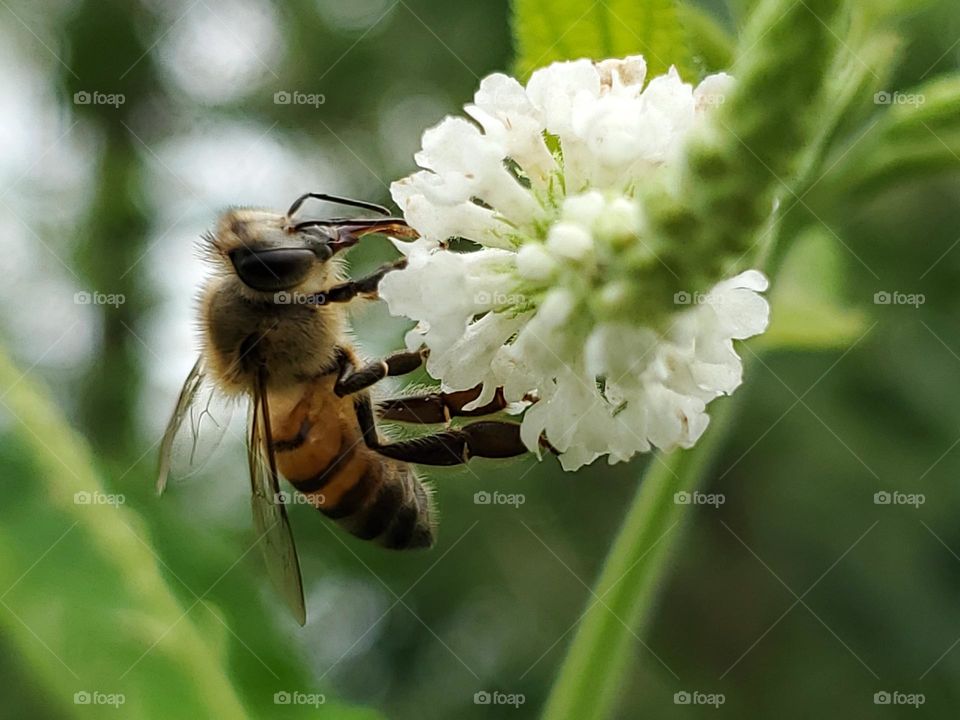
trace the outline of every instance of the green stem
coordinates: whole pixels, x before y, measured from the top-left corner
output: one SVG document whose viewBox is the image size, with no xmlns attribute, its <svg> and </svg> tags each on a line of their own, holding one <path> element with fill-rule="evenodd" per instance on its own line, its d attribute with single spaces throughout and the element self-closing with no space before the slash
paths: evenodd
<svg viewBox="0 0 960 720">
<path fill-rule="evenodd" d="M 636 643 L 635 634 L 643 631 L 642 623 L 651 617 L 657 593 L 669 568 L 669 560 L 683 537 L 681 524 L 690 506 L 675 502 L 675 493 L 694 491 L 700 484 L 723 441 L 737 404 L 731 399 L 716 400 L 712 426 L 693 449 L 655 457 L 649 466 L 615 540 L 585 613 L 547 701 L 543 716 L 544 720 L 598 720 L 611 716 Z"/>
<path fill-rule="evenodd" d="M 5 644 L 22 655 L 24 671 L 62 717 L 72 717 L 86 709 L 75 701 L 74 692 L 122 693 L 126 704 L 118 717 L 228 717 L 240 720 L 249 716 L 229 674 L 230 663 L 223 643 L 214 641 L 221 632 L 220 623 L 196 624 L 190 605 L 184 608 L 165 580 L 167 569 L 152 546 L 142 518 L 126 505 L 124 496 L 107 495 L 87 446 L 65 422 L 55 404 L 0 351 L 0 416 L 12 423 L 3 440 L 15 444 L 14 451 L 0 462 L 17 456 L 21 462 L 0 465 L 5 482 L 17 501 L 0 506 L 0 586 L 7 589 L 0 613 L 0 632 Z M 91 502 L 93 498 L 115 498 L 113 503 Z"/>
</svg>

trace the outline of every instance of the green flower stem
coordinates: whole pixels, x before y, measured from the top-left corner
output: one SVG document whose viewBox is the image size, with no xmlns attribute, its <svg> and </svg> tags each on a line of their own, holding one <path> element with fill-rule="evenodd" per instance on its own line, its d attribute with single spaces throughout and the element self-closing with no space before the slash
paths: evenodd
<svg viewBox="0 0 960 720">
<path fill-rule="evenodd" d="M 676 503 L 673 496 L 680 491 L 692 492 L 698 487 L 723 441 L 736 405 L 733 399 L 716 400 L 711 428 L 693 449 L 655 457 L 649 465 L 612 547 L 585 613 L 547 701 L 543 720 L 598 720 L 611 716 L 636 643 L 635 633 L 643 632 L 643 622 L 651 617 L 658 590 L 670 565 L 669 560 L 683 537 L 682 524 L 691 506 Z"/>
</svg>

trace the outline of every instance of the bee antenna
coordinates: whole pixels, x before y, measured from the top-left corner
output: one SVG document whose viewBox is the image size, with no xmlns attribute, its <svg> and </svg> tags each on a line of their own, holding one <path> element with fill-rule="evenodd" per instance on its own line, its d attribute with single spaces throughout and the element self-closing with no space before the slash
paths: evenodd
<svg viewBox="0 0 960 720">
<path fill-rule="evenodd" d="M 354 207 L 370 210 L 388 217 L 391 213 L 387 208 L 379 204 L 323 193 L 305 193 L 296 199 L 287 211 L 287 217 L 289 218 L 293 216 L 307 199 L 314 199 Z"/>
</svg>

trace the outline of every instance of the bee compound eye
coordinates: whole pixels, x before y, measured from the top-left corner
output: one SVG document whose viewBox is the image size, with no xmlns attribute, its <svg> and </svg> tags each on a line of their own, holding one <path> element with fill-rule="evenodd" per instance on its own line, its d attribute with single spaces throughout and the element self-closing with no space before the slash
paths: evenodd
<svg viewBox="0 0 960 720">
<path fill-rule="evenodd" d="M 309 248 L 284 248 L 257 250 L 243 248 L 231 253 L 231 259 L 238 276 L 248 286 L 255 290 L 269 292 L 274 292 L 294 287 L 306 278 L 317 259 L 316 254 Z"/>
</svg>

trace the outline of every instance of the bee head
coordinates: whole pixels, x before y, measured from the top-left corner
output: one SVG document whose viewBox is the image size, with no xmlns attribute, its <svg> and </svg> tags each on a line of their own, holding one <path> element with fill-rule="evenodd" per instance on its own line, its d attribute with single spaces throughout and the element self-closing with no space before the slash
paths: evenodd
<svg viewBox="0 0 960 720">
<path fill-rule="evenodd" d="M 332 258 L 331 239 L 322 228 L 298 228 L 292 225 L 285 216 L 263 211 L 247 210 L 230 210 L 221 217 L 216 232 L 209 237 L 215 261 L 234 274 L 249 290 L 272 293 L 293 289 L 308 281 L 325 279 L 328 273 L 327 262 Z"/>
</svg>

